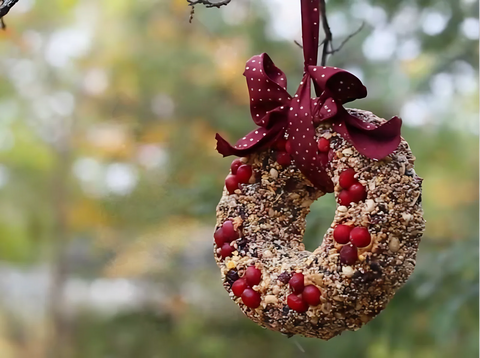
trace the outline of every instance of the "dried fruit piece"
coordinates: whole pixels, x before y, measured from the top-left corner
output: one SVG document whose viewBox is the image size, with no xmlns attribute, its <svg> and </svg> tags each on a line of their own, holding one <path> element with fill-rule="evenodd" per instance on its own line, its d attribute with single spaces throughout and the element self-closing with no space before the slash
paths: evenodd
<svg viewBox="0 0 480 358">
<path fill-rule="evenodd" d="M 347 244 L 350 240 L 350 232 L 352 231 L 352 227 L 351 227 L 347 225 L 340 224 L 335 228 L 333 233 L 333 237 L 336 242 L 340 244 Z"/>
<path fill-rule="evenodd" d="M 358 202 L 362 201 L 366 199 L 366 191 L 364 186 L 359 183 L 354 183 L 356 184 L 352 184 L 348 190 L 350 196 L 353 202 Z"/>
<path fill-rule="evenodd" d="M 252 308 L 256 308 L 260 305 L 261 301 L 261 297 L 259 293 L 255 291 L 250 288 L 246 288 L 243 292 L 241 296 L 243 303 L 248 307 Z"/>
<path fill-rule="evenodd" d="M 356 227 L 351 230 L 350 235 L 350 240 L 355 246 L 360 247 L 365 247 L 369 245 L 371 241 L 371 236 L 367 228 L 365 227 Z"/>
<path fill-rule="evenodd" d="M 291 142 L 287 140 L 285 144 L 285 151 L 289 154 L 290 154 L 292 150 L 291 146 Z"/>
<path fill-rule="evenodd" d="M 347 189 L 351 187 L 354 184 L 358 182 L 356 178 L 355 177 L 355 170 L 350 168 L 345 170 L 340 174 L 339 179 L 339 184 L 343 189 Z"/>
<path fill-rule="evenodd" d="M 308 310 L 308 304 L 303 301 L 303 299 L 295 294 L 290 294 L 287 298 L 287 305 L 292 309 L 298 312 L 304 312 Z"/>
<path fill-rule="evenodd" d="M 251 286 L 257 285 L 260 283 L 262 274 L 261 275 L 261 271 L 254 266 L 249 266 L 246 270 L 245 276 L 247 283 Z"/>
<path fill-rule="evenodd" d="M 289 284 L 291 288 L 294 293 L 299 293 L 303 292 L 304 286 L 304 275 L 301 273 L 295 273 L 289 281 Z"/>
<path fill-rule="evenodd" d="M 326 153 L 329 151 L 330 147 L 330 142 L 328 139 L 324 138 L 320 138 L 318 142 L 318 149 L 320 152 L 324 152 Z"/>
<path fill-rule="evenodd" d="M 249 288 L 249 287 L 245 278 L 241 278 L 239 279 L 233 283 L 232 288 L 232 292 L 233 292 L 235 296 L 240 297 L 243 293 L 245 289 Z"/>
<path fill-rule="evenodd" d="M 218 247 L 222 247 L 225 242 L 225 240 L 222 228 L 221 227 L 217 229 L 214 234 L 214 238 L 215 242 Z"/>
<path fill-rule="evenodd" d="M 321 165 L 324 167 L 328 164 L 329 160 L 328 158 L 328 154 L 326 153 L 319 153 L 318 155 L 318 159 Z"/>
<path fill-rule="evenodd" d="M 340 205 L 347 206 L 352 202 L 352 199 L 348 191 L 349 190 L 342 190 L 338 195 L 338 201 Z"/>
<path fill-rule="evenodd" d="M 331 161 L 335 158 L 335 151 L 332 149 L 331 148 L 328 152 L 328 160 Z"/>
<path fill-rule="evenodd" d="M 284 138 L 280 138 L 274 143 L 273 148 L 277 150 L 278 151 L 285 151 L 285 148 L 287 140 Z"/>
<path fill-rule="evenodd" d="M 311 306 L 317 306 L 320 302 L 321 291 L 315 286 L 313 285 L 309 285 L 304 288 L 302 295 L 302 297 L 304 302 Z"/>
<path fill-rule="evenodd" d="M 354 264 L 357 260 L 358 259 L 358 255 L 357 248 L 349 245 L 344 245 L 340 251 L 340 261 L 345 264 L 350 265 Z"/>
<path fill-rule="evenodd" d="M 227 220 L 223 223 L 222 228 L 222 230 L 225 243 L 226 242 L 230 242 L 239 238 L 239 234 L 234 228 L 233 223 L 231 220 Z"/>
<path fill-rule="evenodd" d="M 239 167 L 243 164 L 239 158 L 238 158 L 233 161 L 232 161 L 230 169 L 232 174 L 236 174 L 237 172 L 238 167 Z"/>
<path fill-rule="evenodd" d="M 249 165 L 244 164 L 240 166 L 239 166 L 237 170 L 236 176 L 239 183 L 248 183 L 250 178 L 252 175 L 252 167 Z"/>
<path fill-rule="evenodd" d="M 236 249 L 229 244 L 230 243 L 226 243 L 221 247 L 221 251 L 220 253 L 223 259 L 224 259 L 227 257 L 231 256 L 231 255 L 235 250 Z"/>
<path fill-rule="evenodd" d="M 277 155 L 276 159 L 279 164 L 283 167 L 286 167 L 290 165 L 291 163 L 291 156 L 286 152 L 278 152 Z"/>
<path fill-rule="evenodd" d="M 237 178 L 236 175 L 228 175 L 225 180 L 225 185 L 229 193 L 229 194 L 233 194 L 236 189 L 238 189 L 238 185 L 239 183 Z"/>
</svg>

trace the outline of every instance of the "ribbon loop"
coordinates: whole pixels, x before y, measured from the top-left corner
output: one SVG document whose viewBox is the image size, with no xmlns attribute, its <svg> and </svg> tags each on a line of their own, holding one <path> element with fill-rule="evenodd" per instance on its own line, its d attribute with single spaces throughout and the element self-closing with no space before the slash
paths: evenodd
<svg viewBox="0 0 480 358">
<path fill-rule="evenodd" d="M 320 88 L 328 93 L 330 97 L 337 99 L 342 103 L 346 103 L 354 100 L 366 97 L 367 93 L 367 89 L 358 78 L 349 72 L 335 67 L 317 66 L 309 66 L 308 70 L 312 77 L 312 79 Z"/>
<path fill-rule="evenodd" d="M 273 62 L 267 54 L 262 54 L 252 57 L 247 63 L 244 74 L 246 78 L 250 97 L 250 109 L 252 118 L 257 125 L 264 127 L 268 127 L 271 125 L 270 121 L 272 117 L 269 114 L 273 111 L 282 111 L 288 104 L 290 97 L 286 89 L 287 82 L 285 74 L 275 66 Z"/>
</svg>

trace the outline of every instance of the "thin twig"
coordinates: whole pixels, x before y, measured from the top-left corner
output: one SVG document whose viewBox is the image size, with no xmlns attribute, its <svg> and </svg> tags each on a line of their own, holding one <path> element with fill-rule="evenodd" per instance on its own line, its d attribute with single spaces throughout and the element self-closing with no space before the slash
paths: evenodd
<svg viewBox="0 0 480 358">
<path fill-rule="evenodd" d="M 362 30 L 365 24 L 363 21 L 362 23 L 358 29 L 354 32 L 348 35 L 342 42 L 339 47 L 335 48 L 333 47 L 333 43 L 330 44 L 331 48 L 329 51 L 328 48 L 326 53 L 327 55 L 331 55 L 341 50 L 345 44 Z M 294 40 L 295 46 L 296 44 L 299 48 L 303 49 L 303 45 L 299 42 L 296 40 Z M 325 44 L 326 40 L 325 38 L 319 45 L 319 47 Z"/>
<path fill-rule="evenodd" d="M 325 0 L 320 0 L 320 11 L 322 26 L 325 34 L 325 38 L 323 42 L 322 54 L 321 59 L 321 66 L 325 66 L 327 61 L 328 53 L 329 52 L 328 47 L 331 46 L 332 40 L 332 34 L 329 26 L 327 17 L 326 13 L 326 9 Z"/>
<path fill-rule="evenodd" d="M 191 4 L 191 9 L 189 19 L 189 23 L 192 23 L 194 16 L 195 11 L 195 7 L 192 5 Z"/>
<path fill-rule="evenodd" d="M 329 51 L 328 52 L 329 55 L 331 55 L 341 50 L 344 45 L 353 37 L 359 33 L 363 28 L 365 24 L 363 21 L 362 23 L 358 29 L 354 32 L 349 35 L 348 37 L 343 40 L 339 47 L 335 48 L 333 48 L 333 43 L 332 45 L 332 49 Z"/>
<path fill-rule="evenodd" d="M 230 0 L 223 0 L 216 2 L 212 2 L 208 0 L 187 0 L 187 1 L 189 4 L 189 6 L 201 5 L 205 5 L 208 8 L 216 7 L 219 8 L 222 6 L 229 4 L 232 1 Z"/>
</svg>

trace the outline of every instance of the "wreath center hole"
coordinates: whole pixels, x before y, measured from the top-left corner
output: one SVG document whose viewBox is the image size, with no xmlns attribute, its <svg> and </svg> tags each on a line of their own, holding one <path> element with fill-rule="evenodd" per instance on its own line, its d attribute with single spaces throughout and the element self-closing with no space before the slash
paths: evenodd
<svg viewBox="0 0 480 358">
<path fill-rule="evenodd" d="M 332 193 L 323 196 L 318 199 L 311 205 L 309 213 L 306 218 L 306 228 L 303 242 L 307 251 L 313 252 L 321 245 L 324 236 L 333 221 L 336 208 L 336 203 L 334 194 Z"/>
</svg>

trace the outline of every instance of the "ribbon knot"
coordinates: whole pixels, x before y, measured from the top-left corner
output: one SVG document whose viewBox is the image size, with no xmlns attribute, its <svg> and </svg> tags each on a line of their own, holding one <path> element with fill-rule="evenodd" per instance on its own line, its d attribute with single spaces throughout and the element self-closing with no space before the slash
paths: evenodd
<svg viewBox="0 0 480 358">
<path fill-rule="evenodd" d="M 273 62 L 267 54 L 256 55 L 247 61 L 244 74 L 246 78 L 250 99 L 250 111 L 253 120 L 259 127 L 246 135 L 233 146 L 218 134 L 216 135 L 218 152 L 225 156 L 233 155 L 246 156 L 272 144 L 287 133 L 291 146 L 291 155 L 300 171 L 317 187 L 327 192 L 333 191 L 333 185 L 325 170 L 325 162 L 321 160 L 317 148 L 315 129 L 321 121 L 330 121 L 337 132 L 354 146 L 360 154 L 373 159 L 381 159 L 393 152 L 400 142 L 401 118 L 395 117 L 380 126 L 364 121 L 348 113 L 342 104 L 367 96 L 367 91 L 359 79 L 347 71 L 334 67 L 316 66 L 317 56 L 319 23 L 318 0 L 301 0 L 302 10 L 302 30 L 305 64 L 304 75 L 296 93 L 292 98 L 287 91 L 287 80 L 285 75 Z M 311 82 L 318 97 L 311 99 Z"/>
</svg>

